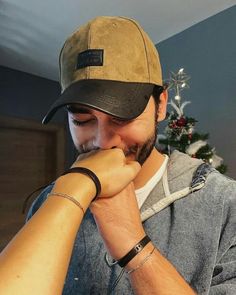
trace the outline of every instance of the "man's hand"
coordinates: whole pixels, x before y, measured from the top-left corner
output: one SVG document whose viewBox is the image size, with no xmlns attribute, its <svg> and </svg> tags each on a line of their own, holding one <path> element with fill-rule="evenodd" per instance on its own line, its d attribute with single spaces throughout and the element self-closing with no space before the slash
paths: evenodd
<svg viewBox="0 0 236 295">
<path fill-rule="evenodd" d="M 131 248 L 145 236 L 145 233 L 142 224 L 135 194 L 134 189 L 133 183 L 131 182 L 118 194 L 108 198 L 99 198 L 89 206 L 93 214 L 99 230 L 109 252 L 114 259 L 119 259 L 125 255 Z M 119 178 L 115 181 L 119 182 Z"/>
<path fill-rule="evenodd" d="M 136 197 L 134 191 L 133 183 L 131 182 L 128 186 L 115 196 L 108 198 L 99 198 L 89 206 L 92 212 L 96 221 L 100 233 L 110 254 L 114 259 L 118 260 L 128 253 L 130 249 L 145 236 L 145 233 L 141 223 L 140 214 L 137 204 Z M 170 294 L 192 295 L 196 294 L 168 260 L 156 248 L 151 257 L 150 254 L 154 247 L 153 243 L 149 243 L 146 247 L 128 263 L 128 269 L 134 269 L 145 261 L 146 257 L 150 257 L 145 263 L 135 271 L 130 274 L 130 280 L 134 293 L 138 295 L 155 294 L 165 295 Z"/>
</svg>

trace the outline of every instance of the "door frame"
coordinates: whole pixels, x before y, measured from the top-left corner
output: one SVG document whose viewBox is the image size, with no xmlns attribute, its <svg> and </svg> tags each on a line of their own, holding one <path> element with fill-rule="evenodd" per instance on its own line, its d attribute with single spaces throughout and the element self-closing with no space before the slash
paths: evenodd
<svg viewBox="0 0 236 295">
<path fill-rule="evenodd" d="M 12 128 L 16 129 L 33 130 L 43 132 L 52 133 L 55 139 L 56 155 L 56 177 L 59 177 L 61 175 L 65 168 L 65 148 L 66 144 L 65 141 L 66 137 L 65 132 L 65 126 L 62 124 L 56 124 L 44 125 L 40 122 L 30 119 L 29 119 L 7 116 L 0 115 L 0 128 L 8 128 L 8 129 Z"/>
</svg>

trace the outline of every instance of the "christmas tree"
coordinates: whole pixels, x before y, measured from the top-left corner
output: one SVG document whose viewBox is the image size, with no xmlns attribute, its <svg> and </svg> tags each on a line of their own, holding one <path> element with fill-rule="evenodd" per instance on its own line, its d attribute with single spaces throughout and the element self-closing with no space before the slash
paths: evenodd
<svg viewBox="0 0 236 295">
<path fill-rule="evenodd" d="M 184 101 L 183 97 L 181 96 L 181 92 L 185 89 L 189 88 L 188 82 L 191 77 L 185 73 L 183 67 L 176 73 L 171 72 L 170 78 L 167 82 L 168 86 L 168 90 L 174 91 L 174 97 L 170 100 L 169 104 L 171 107 L 171 111 L 167 115 L 167 125 L 164 131 L 164 134 L 158 135 L 158 144 L 162 151 L 167 154 L 170 155 L 173 150 L 176 149 L 191 156 L 191 157 L 201 159 L 208 163 L 222 173 L 225 173 L 227 168 L 223 163 L 223 159 L 216 154 L 216 150 L 208 144 L 209 134 L 201 134 L 195 131 L 196 119 L 185 115 L 184 110 L 187 105 L 191 103 L 190 101 Z"/>
</svg>

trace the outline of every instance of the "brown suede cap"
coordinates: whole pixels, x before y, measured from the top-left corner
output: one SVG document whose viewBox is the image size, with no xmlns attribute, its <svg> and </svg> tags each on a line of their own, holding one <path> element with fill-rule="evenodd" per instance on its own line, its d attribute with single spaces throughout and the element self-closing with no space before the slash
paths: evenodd
<svg viewBox="0 0 236 295">
<path fill-rule="evenodd" d="M 46 124 L 60 107 L 70 104 L 78 104 L 93 108 L 122 119 L 133 119 L 142 113 L 152 93 L 154 85 L 162 86 L 162 75 L 158 52 L 156 48 L 148 36 L 137 22 L 132 19 L 121 17 L 97 17 L 75 31 L 66 41 L 61 51 L 59 60 L 60 68 L 60 81 L 62 92 L 60 96 L 51 107 L 42 122 Z"/>
</svg>

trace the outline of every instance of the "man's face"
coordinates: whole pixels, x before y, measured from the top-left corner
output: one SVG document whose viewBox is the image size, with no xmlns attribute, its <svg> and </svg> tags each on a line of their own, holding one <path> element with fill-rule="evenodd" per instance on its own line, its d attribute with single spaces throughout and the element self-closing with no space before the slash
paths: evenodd
<svg viewBox="0 0 236 295">
<path fill-rule="evenodd" d="M 98 149 L 110 149 L 114 147 L 122 149 L 128 160 L 137 160 L 142 165 L 148 157 L 153 149 L 156 139 L 157 111 L 153 97 L 151 97 L 143 113 L 138 117 L 130 121 L 121 120 L 99 111 L 77 105 L 73 105 L 71 108 L 69 107 L 68 117 L 70 130 L 74 144 L 79 153 L 83 153 Z"/>
</svg>

